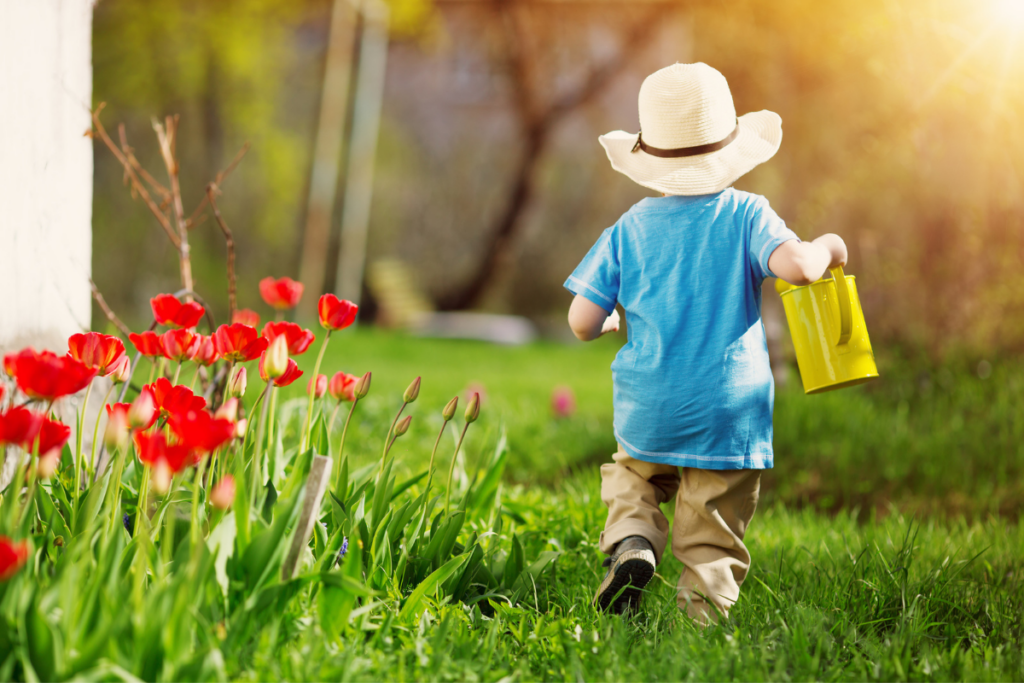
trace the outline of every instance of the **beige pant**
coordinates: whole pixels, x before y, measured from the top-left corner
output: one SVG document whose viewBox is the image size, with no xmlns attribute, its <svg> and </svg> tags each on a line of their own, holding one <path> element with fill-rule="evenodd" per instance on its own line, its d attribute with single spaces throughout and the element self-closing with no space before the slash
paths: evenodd
<svg viewBox="0 0 1024 683">
<path fill-rule="evenodd" d="M 716 610 L 725 617 L 737 599 L 750 565 L 750 555 L 743 542 L 745 531 L 754 513 L 758 499 L 761 470 L 708 470 L 673 466 L 639 461 L 626 454 L 620 447 L 613 464 L 602 465 L 602 498 L 608 509 L 608 518 L 600 539 L 600 551 L 611 555 L 616 544 L 628 536 L 643 536 L 653 545 L 656 558 L 660 562 L 668 540 L 669 524 L 659 505 L 676 497 L 672 549 L 672 553 L 686 566 L 678 582 L 678 605 L 692 618 L 704 625 L 718 620 Z"/>
</svg>

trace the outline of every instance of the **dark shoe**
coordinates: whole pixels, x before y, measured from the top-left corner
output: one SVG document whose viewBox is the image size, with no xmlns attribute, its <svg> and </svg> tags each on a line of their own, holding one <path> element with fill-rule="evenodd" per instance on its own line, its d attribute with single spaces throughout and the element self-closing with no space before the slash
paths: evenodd
<svg viewBox="0 0 1024 683">
<path fill-rule="evenodd" d="M 610 611 L 616 614 L 635 609 L 639 606 L 643 588 L 649 583 L 654 574 L 656 558 L 651 545 L 644 537 L 632 536 L 624 539 L 617 545 L 612 555 L 604 561 L 603 565 L 609 569 L 596 594 L 595 602 L 602 611 Z"/>
</svg>

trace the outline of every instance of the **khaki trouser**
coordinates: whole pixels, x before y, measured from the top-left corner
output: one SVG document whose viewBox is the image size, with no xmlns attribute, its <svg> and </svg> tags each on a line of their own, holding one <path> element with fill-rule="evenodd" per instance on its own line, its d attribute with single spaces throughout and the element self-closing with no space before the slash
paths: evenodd
<svg viewBox="0 0 1024 683">
<path fill-rule="evenodd" d="M 743 542 L 745 531 L 754 513 L 758 499 L 761 470 L 707 470 L 672 466 L 636 460 L 624 452 L 620 446 L 613 463 L 602 465 L 602 498 L 608 508 L 608 518 L 600 539 L 600 551 L 611 555 L 616 544 L 628 536 L 642 536 L 652 544 L 659 564 L 668 541 L 669 522 L 658 506 L 676 496 L 671 552 L 686 566 L 678 582 L 678 606 L 702 625 L 718 621 L 716 610 L 724 617 L 736 600 L 750 565 L 750 555 Z"/>
</svg>

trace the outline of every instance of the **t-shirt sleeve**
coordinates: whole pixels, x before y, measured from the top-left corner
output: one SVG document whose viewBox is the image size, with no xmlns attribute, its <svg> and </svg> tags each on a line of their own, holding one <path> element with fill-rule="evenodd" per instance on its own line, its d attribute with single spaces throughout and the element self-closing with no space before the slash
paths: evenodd
<svg viewBox="0 0 1024 683">
<path fill-rule="evenodd" d="M 750 215 L 750 248 L 749 253 L 752 270 L 762 279 L 769 277 L 777 277 L 768 269 L 768 260 L 777 247 L 788 240 L 795 240 L 800 241 L 798 237 L 775 212 L 764 197 L 758 197 L 754 203 Z"/>
<path fill-rule="evenodd" d="M 564 283 L 564 287 L 575 295 L 581 295 L 601 307 L 610 314 L 614 310 L 618 296 L 620 280 L 620 266 L 614 236 L 615 226 L 605 230 L 586 256 Z"/>
</svg>

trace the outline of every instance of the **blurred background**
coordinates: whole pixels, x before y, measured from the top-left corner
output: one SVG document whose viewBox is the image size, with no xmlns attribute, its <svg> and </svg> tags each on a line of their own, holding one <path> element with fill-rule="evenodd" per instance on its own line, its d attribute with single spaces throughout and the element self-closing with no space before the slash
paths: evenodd
<svg viewBox="0 0 1024 683">
<path fill-rule="evenodd" d="M 150 118 L 181 114 L 178 150 L 186 208 L 200 202 L 205 186 L 248 140 L 252 149 L 222 186 L 221 212 L 236 235 L 240 306 L 261 309 L 255 282 L 267 275 L 305 277 L 309 300 L 336 287 L 340 228 L 347 201 L 369 201 L 366 263 L 397 262 L 431 306 L 444 310 L 471 309 L 528 316 L 546 335 L 562 335 L 569 296 L 560 286 L 599 233 L 648 192 L 612 170 L 595 138 L 606 130 L 637 130 L 636 94 L 645 75 L 672 62 L 706 61 L 728 77 L 739 113 L 768 108 L 783 116 L 785 138 L 778 156 L 736 183 L 738 188 L 766 195 L 778 212 L 803 239 L 836 231 L 851 247 L 849 273 L 856 274 L 874 344 L 940 360 L 952 353 L 977 359 L 1016 352 L 1024 343 L 1024 289 L 1017 284 L 1024 252 L 1024 4 L 1019 0 L 887 0 L 683 2 L 636 0 L 391 0 L 385 42 L 372 35 L 373 23 L 335 0 L 101 0 L 94 9 L 94 103 L 107 102 L 101 118 L 112 133 L 123 121 L 127 140 L 146 169 L 163 171 Z M 141 201 L 133 200 L 116 159 L 98 144 L 95 164 L 94 278 L 114 310 L 134 324 L 146 319 L 149 296 L 178 288 L 177 254 Z M 211 220 L 191 232 L 197 291 L 225 310 L 224 238 Z M 370 150 L 373 168 L 350 163 L 352 119 L 362 105 L 373 115 L 373 86 L 360 91 L 360 73 L 383 74 L 377 145 Z M 310 192 L 320 131 L 339 131 L 344 144 L 326 160 L 338 168 Z M 318 210 L 324 236 L 304 262 L 304 244 Z M 336 73 L 352 74 L 344 83 L 326 77 L 333 11 Z M 371 178 L 372 194 L 345 193 L 354 173 Z M 365 323 L 377 313 L 372 289 L 361 284 Z M 320 119 L 330 97 L 348 113 Z M 766 296 L 766 320 L 780 319 L 774 294 Z"/>
</svg>

